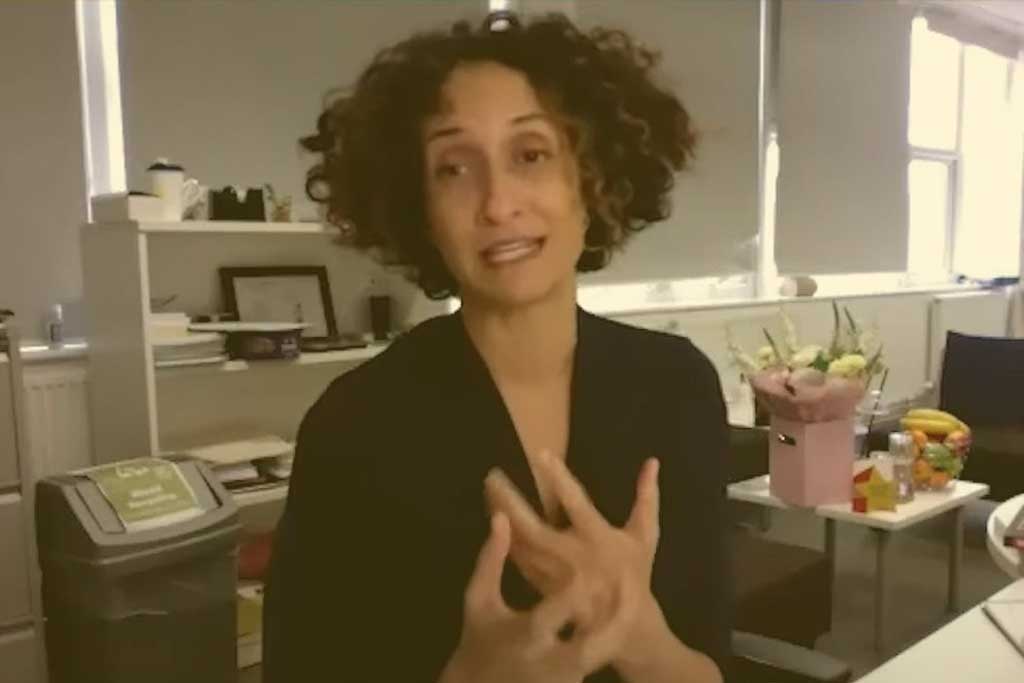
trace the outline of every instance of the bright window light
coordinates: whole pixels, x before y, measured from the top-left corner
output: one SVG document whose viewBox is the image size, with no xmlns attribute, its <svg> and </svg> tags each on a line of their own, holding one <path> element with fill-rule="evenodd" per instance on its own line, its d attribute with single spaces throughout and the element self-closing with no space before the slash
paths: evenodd
<svg viewBox="0 0 1024 683">
<path fill-rule="evenodd" d="M 953 38 L 928 30 L 926 20 L 919 16 L 912 25 L 909 122 L 908 135 L 910 144 L 919 147 L 952 150 L 956 147 L 957 115 L 959 92 L 959 63 L 960 43 Z"/>
<path fill-rule="evenodd" d="M 977 46 L 966 46 L 964 60 L 964 95 L 962 141 L 963 175 L 961 219 L 957 234 L 954 269 L 974 277 L 993 277 L 1019 274 L 1020 257 L 1022 173 L 1024 169 L 1024 141 L 1011 98 L 1011 63 L 1005 58 Z"/>
<path fill-rule="evenodd" d="M 909 205 L 909 238 L 907 271 L 917 274 L 928 274 L 946 271 L 948 267 L 946 258 L 948 243 L 950 196 L 950 168 L 947 162 L 924 159 L 916 159 L 910 162 L 908 170 Z"/>
</svg>

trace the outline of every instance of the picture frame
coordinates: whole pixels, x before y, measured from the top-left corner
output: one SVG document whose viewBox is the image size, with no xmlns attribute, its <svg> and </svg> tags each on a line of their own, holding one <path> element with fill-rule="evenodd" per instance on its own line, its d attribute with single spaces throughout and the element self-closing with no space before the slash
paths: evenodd
<svg viewBox="0 0 1024 683">
<path fill-rule="evenodd" d="M 326 340 L 338 338 L 338 332 L 327 273 L 326 266 L 303 265 L 299 266 L 265 266 L 223 267 L 218 269 L 226 310 L 244 322 L 300 322 L 310 325 L 303 331 L 302 340 Z"/>
</svg>

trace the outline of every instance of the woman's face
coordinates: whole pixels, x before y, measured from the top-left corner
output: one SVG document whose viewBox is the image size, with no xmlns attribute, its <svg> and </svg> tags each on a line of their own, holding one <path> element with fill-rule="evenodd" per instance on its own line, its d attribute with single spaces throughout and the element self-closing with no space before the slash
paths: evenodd
<svg viewBox="0 0 1024 683">
<path fill-rule="evenodd" d="M 525 75 L 494 62 L 462 64 L 451 72 L 441 91 L 441 111 L 424 123 L 426 207 L 434 241 L 467 302 L 507 308 L 529 305 L 575 288 L 575 267 L 584 245 L 585 213 L 580 196 L 578 166 L 563 126 L 546 111 Z"/>
</svg>

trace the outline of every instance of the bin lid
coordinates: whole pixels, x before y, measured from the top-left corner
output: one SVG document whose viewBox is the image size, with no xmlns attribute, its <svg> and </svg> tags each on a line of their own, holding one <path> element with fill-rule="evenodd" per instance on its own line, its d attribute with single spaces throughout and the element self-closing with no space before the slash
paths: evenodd
<svg viewBox="0 0 1024 683">
<path fill-rule="evenodd" d="M 160 564 L 174 562 L 176 553 L 192 554 L 236 544 L 240 527 L 237 507 L 232 497 L 202 462 L 182 455 L 163 458 L 146 458 L 119 462 L 46 478 L 36 485 L 36 519 L 38 548 L 41 566 L 51 562 L 96 565 L 111 564 L 131 559 L 152 558 L 161 553 Z"/>
</svg>

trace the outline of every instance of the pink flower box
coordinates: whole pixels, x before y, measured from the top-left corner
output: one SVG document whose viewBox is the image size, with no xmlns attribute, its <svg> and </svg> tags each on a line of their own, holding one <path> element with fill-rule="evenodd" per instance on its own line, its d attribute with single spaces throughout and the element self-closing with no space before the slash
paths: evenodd
<svg viewBox="0 0 1024 683">
<path fill-rule="evenodd" d="M 769 441 L 769 460 L 770 490 L 773 495 L 790 505 L 812 507 L 825 504 L 850 502 L 852 496 L 851 479 L 855 453 L 854 418 L 850 417 L 820 422 L 803 422 L 772 415 Z"/>
</svg>

